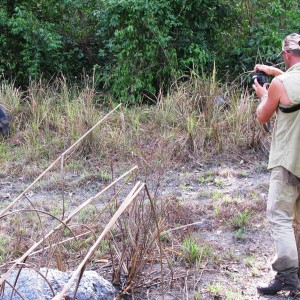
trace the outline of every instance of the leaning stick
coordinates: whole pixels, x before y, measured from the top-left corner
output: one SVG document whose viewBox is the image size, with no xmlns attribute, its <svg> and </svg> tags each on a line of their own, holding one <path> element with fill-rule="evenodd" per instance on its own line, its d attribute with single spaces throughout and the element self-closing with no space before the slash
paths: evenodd
<svg viewBox="0 0 300 300">
<path fill-rule="evenodd" d="M 143 183 L 137 182 L 136 184 L 119 208 L 113 216 L 97 240 L 91 248 L 76 270 L 74 271 L 72 276 L 64 287 L 59 294 L 58 294 L 51 300 L 59 300 L 63 299 L 65 294 L 70 288 L 73 284 L 76 278 L 81 274 L 89 260 L 102 240 L 111 229 L 117 220 L 126 209 L 137 196 L 142 189 L 146 185 Z"/>
<path fill-rule="evenodd" d="M 36 178 L 19 196 L 5 208 L 0 212 L 0 217 L 4 215 L 16 202 L 20 200 L 22 196 L 30 190 L 47 172 L 55 166 L 57 162 L 58 162 L 69 152 L 75 147 L 92 131 L 100 124 L 105 120 L 117 109 L 122 105 L 120 104 L 116 107 L 100 120 L 82 136 L 72 145 L 54 161 L 51 165 Z"/>
<path fill-rule="evenodd" d="M 0 286 L 1 286 L 8 276 L 18 264 L 22 263 L 27 257 L 30 253 L 34 251 L 44 240 L 48 238 L 65 224 L 67 224 L 76 213 L 77 213 L 83 208 L 91 202 L 97 198 L 103 193 L 113 186 L 119 181 L 126 176 L 130 174 L 132 177 L 132 174 L 138 169 L 137 165 L 130 170 L 122 175 L 109 185 L 97 194 L 95 196 L 91 197 L 85 201 L 85 202 L 80 205 L 80 209 L 78 208 L 71 213 L 66 219 L 55 228 L 50 231 L 47 235 L 37 242 L 32 245 L 21 257 L 16 260 L 15 261 L 15 262 L 9 269 L 6 273 L 0 276 Z"/>
</svg>

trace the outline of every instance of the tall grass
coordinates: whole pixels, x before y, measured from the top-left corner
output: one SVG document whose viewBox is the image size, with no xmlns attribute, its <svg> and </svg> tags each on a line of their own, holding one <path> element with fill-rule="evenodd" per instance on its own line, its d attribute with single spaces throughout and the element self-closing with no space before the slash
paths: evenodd
<svg viewBox="0 0 300 300">
<path fill-rule="evenodd" d="M 124 107 L 104 125 L 92 133 L 81 145 L 81 154 L 88 158 L 119 160 L 125 161 L 133 158 L 147 164 L 165 166 L 193 159 L 206 159 L 224 152 L 230 154 L 249 149 L 264 150 L 269 141 L 255 119 L 255 105 L 253 97 L 248 91 L 237 86 L 222 85 L 217 82 L 214 75 L 204 78 L 192 72 L 190 77 L 181 79 L 175 82 L 168 94 L 159 96 L 155 105 Z M 67 84 L 66 80 L 62 79 L 49 83 L 41 80 L 31 83 L 27 91 L 21 91 L 15 88 L 13 84 L 3 83 L 0 89 L 1 103 L 13 117 L 12 124 L 12 135 L 1 148 L 1 157 L 16 162 L 32 162 L 53 157 L 60 153 L 76 140 L 103 116 L 113 105 L 100 105 L 101 97 L 95 91 L 94 86 L 87 83 L 81 89 Z M 10 156 L 4 155 L 9 147 Z"/>
</svg>

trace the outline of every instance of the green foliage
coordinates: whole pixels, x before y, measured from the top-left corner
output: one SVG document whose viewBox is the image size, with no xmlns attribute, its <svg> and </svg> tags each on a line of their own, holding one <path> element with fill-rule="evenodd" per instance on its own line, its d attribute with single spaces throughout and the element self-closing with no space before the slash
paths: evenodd
<svg viewBox="0 0 300 300">
<path fill-rule="evenodd" d="M 236 215 L 232 217 L 231 221 L 233 228 L 238 229 L 244 229 L 248 224 L 252 215 L 252 213 L 247 210 L 249 209 L 245 209 L 243 213 L 239 213 Z"/>
<path fill-rule="evenodd" d="M 208 283 L 207 288 L 209 292 L 209 293 L 215 297 L 221 296 L 220 295 L 221 293 L 224 288 L 218 281 L 217 283 L 209 284 Z"/>
<path fill-rule="evenodd" d="M 203 248 L 198 245 L 198 242 L 188 237 L 183 242 L 182 249 L 183 255 L 190 267 L 196 262 L 201 263 Z"/>
<path fill-rule="evenodd" d="M 0 6 L 0 72 L 4 73 L 5 77 L 10 77 L 15 79 L 18 85 L 28 85 L 29 79 L 37 78 L 42 74 L 47 77 L 57 75 L 61 72 L 71 78 L 80 75 L 84 68 L 92 68 L 96 58 L 95 53 L 96 38 L 93 32 L 96 30 L 95 25 L 91 9 L 95 7 L 97 1 L 66 1 L 58 0 L 52 1 L 48 0 L 30 1 L 14 1 L 12 0 Z"/>
<path fill-rule="evenodd" d="M 235 232 L 235 238 L 238 240 L 243 240 L 245 239 L 247 235 L 246 234 L 245 228 L 238 228 Z"/>
<path fill-rule="evenodd" d="M 100 50 L 99 55 L 107 62 L 102 70 L 106 87 L 116 96 L 126 102 L 133 102 L 141 100 L 140 96 L 153 98 L 153 94 L 157 95 L 160 88 L 164 86 L 168 87 L 175 78 L 194 66 L 203 70 L 205 65 L 214 61 L 211 54 L 209 45 L 213 43 L 212 33 L 223 19 L 221 12 L 228 5 L 218 0 L 194 1 L 168 0 L 164 1 L 156 0 L 149 1 L 137 0 L 120 1 L 116 0 L 102 0 L 101 9 L 97 13 L 99 24 L 99 39 L 105 43 L 105 48 Z"/>
<path fill-rule="evenodd" d="M 10 239 L 9 237 L 5 236 L 2 235 L 0 238 L 0 263 L 3 263 L 9 255 L 8 256 L 7 246 L 9 245 Z"/>
<path fill-rule="evenodd" d="M 258 1 L 242 2 L 240 9 L 240 13 L 244 15 L 245 19 L 241 22 L 242 30 L 238 32 L 234 44 L 234 50 L 237 56 L 238 62 L 238 69 L 243 68 L 252 70 L 255 63 L 266 63 L 267 61 L 276 62 L 276 58 L 281 49 L 281 40 L 287 35 L 293 32 L 299 32 L 300 28 L 299 5 L 298 1 L 294 0 L 276 0 L 274 1 L 259 1 L 259 5 L 260 9 L 257 9 Z"/>
<path fill-rule="evenodd" d="M 71 81 L 87 80 L 80 75 L 93 73 L 97 89 L 112 95 L 117 102 L 133 103 L 147 99 L 156 99 L 160 91 L 167 92 L 176 77 L 185 80 L 185 76 L 191 69 L 204 76 L 217 66 L 217 78 L 233 79 L 244 70 L 252 70 L 255 62 L 275 61 L 276 56 L 280 49 L 282 37 L 292 32 L 299 32 L 299 4 L 297 0 L 277 0 L 273 1 L 215 0 L 190 1 L 174 0 L 83 0 L 8 0 L 0 2 L 0 74 L 13 79 L 17 85 L 28 86 L 30 80 L 39 77 L 42 73 L 45 78 L 53 80 L 53 76 L 62 74 Z M 188 123 L 193 134 L 193 118 Z"/>
</svg>

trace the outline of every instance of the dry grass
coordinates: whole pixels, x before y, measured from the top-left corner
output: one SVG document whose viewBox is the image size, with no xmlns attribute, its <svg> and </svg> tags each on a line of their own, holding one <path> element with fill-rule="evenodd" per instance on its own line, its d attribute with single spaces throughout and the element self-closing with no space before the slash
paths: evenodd
<svg viewBox="0 0 300 300">
<path fill-rule="evenodd" d="M 214 77 L 203 79 L 194 74 L 189 79 L 183 82 L 179 81 L 174 84 L 169 94 L 159 96 L 156 105 L 146 106 L 124 107 L 107 122 L 89 135 L 80 145 L 79 155 L 89 160 L 95 158 L 110 161 L 125 161 L 134 159 L 144 167 L 154 169 L 192 160 L 205 160 L 221 153 L 236 153 L 251 149 L 267 151 L 269 140 L 255 120 L 255 105 L 252 94 L 235 86 L 219 85 Z M 41 82 L 33 82 L 26 93 L 21 91 L 8 84 L 2 84 L 0 91 L 1 104 L 13 115 L 11 138 L 0 146 L 0 163 L 4 165 L 8 162 L 13 168 L 18 170 L 18 164 L 25 165 L 29 163 L 34 166 L 35 161 L 49 160 L 62 152 L 75 141 L 112 108 L 112 105 L 97 105 L 102 101 L 93 86 L 86 85 L 83 89 L 68 86 L 65 80 L 59 80 L 53 84 Z"/>
</svg>

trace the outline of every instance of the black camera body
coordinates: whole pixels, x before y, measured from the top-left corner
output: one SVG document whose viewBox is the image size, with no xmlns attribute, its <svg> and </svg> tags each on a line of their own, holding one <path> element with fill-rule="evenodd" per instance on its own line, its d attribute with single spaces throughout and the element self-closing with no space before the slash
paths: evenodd
<svg viewBox="0 0 300 300">
<path fill-rule="evenodd" d="M 263 84 L 268 82 L 268 77 L 266 73 L 262 71 L 258 71 L 253 75 L 252 80 L 253 83 L 256 78 L 257 80 L 257 81 L 261 86 L 265 85 Z"/>
</svg>

